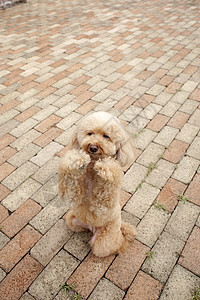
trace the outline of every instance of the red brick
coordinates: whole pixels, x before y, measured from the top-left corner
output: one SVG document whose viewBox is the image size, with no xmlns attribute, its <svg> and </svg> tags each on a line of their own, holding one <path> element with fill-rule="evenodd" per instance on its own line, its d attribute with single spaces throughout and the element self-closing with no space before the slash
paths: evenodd
<svg viewBox="0 0 200 300">
<path fill-rule="evenodd" d="M 200 206 L 200 174 L 196 174 L 189 186 L 187 190 L 186 191 L 185 196 L 187 196 L 191 202 L 193 202 L 195 204 Z"/>
<path fill-rule="evenodd" d="M 130 243 L 130 247 L 124 252 L 118 255 L 114 261 L 105 275 L 107 279 L 111 280 L 111 281 L 122 289 L 125 290 L 129 287 L 133 279 L 139 270 L 146 257 L 146 254 L 149 250 L 149 248 L 138 241 L 136 240 L 132 243 Z"/>
<path fill-rule="evenodd" d="M 133 66 L 127 65 L 122 66 L 124 67 L 119 68 L 116 72 L 120 73 L 125 74 L 133 69 Z"/>
<path fill-rule="evenodd" d="M 4 221 L 9 215 L 8 211 L 4 206 L 0 204 L 0 223 Z"/>
<path fill-rule="evenodd" d="M 157 114 L 151 121 L 148 125 L 147 128 L 154 131 L 158 132 L 166 125 L 169 120 L 169 117 L 159 114 Z"/>
<path fill-rule="evenodd" d="M 11 134 L 7 134 L 5 135 L 0 138 L 0 150 L 11 144 L 16 138 L 10 135 Z"/>
<path fill-rule="evenodd" d="M 118 54 L 116 55 L 111 57 L 110 60 L 116 62 L 120 61 L 124 56 L 123 54 Z"/>
<path fill-rule="evenodd" d="M 13 213 L 4 221 L 0 224 L 1 230 L 3 232 L 10 238 L 12 237 L 24 227 L 41 209 L 41 206 L 34 201 L 30 199 L 23 204 Z"/>
<path fill-rule="evenodd" d="M 158 78 L 162 78 L 168 71 L 169 70 L 163 69 L 158 69 L 154 74 L 154 76 Z"/>
<path fill-rule="evenodd" d="M 115 91 L 122 87 L 125 83 L 126 85 L 126 81 L 118 79 L 118 80 L 115 81 L 106 87 L 109 89 Z"/>
<path fill-rule="evenodd" d="M 19 86 L 21 87 L 16 90 L 20 93 L 24 93 L 37 86 L 38 86 L 38 83 L 37 83 L 33 81 L 30 82 L 22 86 Z"/>
<path fill-rule="evenodd" d="M 8 146 L 8 147 L 5 148 L 0 151 L 0 165 L 4 163 L 6 161 L 17 152 L 16 150 Z"/>
<path fill-rule="evenodd" d="M 83 75 L 79 77 L 71 82 L 69 83 L 76 86 L 78 86 L 82 84 L 88 80 L 90 79 L 90 77 L 85 75 Z"/>
<path fill-rule="evenodd" d="M 145 70 L 143 71 L 136 76 L 138 79 L 145 80 L 150 76 L 152 76 L 150 75 L 154 72 L 151 71 Z"/>
<path fill-rule="evenodd" d="M 159 299 L 159 296 L 162 288 L 162 284 L 161 283 L 145 273 L 141 271 L 139 271 L 137 275 L 129 289 L 124 299 L 127 300 L 134 300 L 155 300 Z"/>
<path fill-rule="evenodd" d="M 2 114 L 6 112 L 16 106 L 21 103 L 21 101 L 14 99 L 15 100 L 10 100 L 10 101 L 4 104 L 0 107 L 0 114 Z"/>
<path fill-rule="evenodd" d="M 34 79 L 38 78 L 38 76 L 34 74 L 32 74 L 28 76 L 23 78 L 23 79 L 20 80 L 20 84 L 23 85 L 25 85 L 30 82 L 36 80 Z"/>
<path fill-rule="evenodd" d="M 84 103 L 95 95 L 96 94 L 90 91 L 86 91 L 84 92 L 78 96 L 78 97 L 74 99 L 74 101 L 80 104 L 83 104 Z"/>
<path fill-rule="evenodd" d="M 81 114 L 84 115 L 90 111 L 98 105 L 99 103 L 96 102 L 92 100 L 89 100 L 83 104 L 75 110 L 76 112 Z"/>
<path fill-rule="evenodd" d="M 200 89 L 198 88 L 196 88 L 189 97 L 191 99 L 198 101 L 200 101 Z"/>
<path fill-rule="evenodd" d="M 179 260 L 179 264 L 180 264 L 187 269 L 199 276 L 200 276 L 200 228 L 195 226 L 187 242 Z"/>
<path fill-rule="evenodd" d="M 10 192 L 10 190 L 4 186 L 5 185 L 0 184 L 0 201 L 4 199 Z"/>
<path fill-rule="evenodd" d="M 58 123 L 61 119 L 61 118 L 55 115 L 52 115 L 50 116 L 43 121 L 38 125 L 34 128 L 37 130 L 43 133 L 49 129 L 51 127 Z"/>
<path fill-rule="evenodd" d="M 86 299 L 92 291 L 106 271 L 109 266 L 112 262 L 114 258 L 114 255 L 104 258 L 99 258 L 90 253 L 86 258 L 79 266 L 72 275 L 69 279 L 68 282 L 70 284 L 74 283 L 75 289 L 76 292 L 81 295 L 82 298 Z"/>
<path fill-rule="evenodd" d="M 144 108 L 150 104 L 154 99 L 155 97 L 151 95 L 150 95 L 145 94 L 140 97 L 142 98 L 139 98 L 139 99 L 135 101 L 134 105 L 140 107 Z"/>
<path fill-rule="evenodd" d="M 86 84 L 82 84 L 80 85 L 71 91 L 70 94 L 77 96 L 79 96 L 90 88 L 90 86 Z"/>
<path fill-rule="evenodd" d="M 168 93 L 176 94 L 181 87 L 183 85 L 175 82 L 172 82 L 172 83 L 168 85 L 168 86 L 164 91 Z"/>
<path fill-rule="evenodd" d="M 34 115 L 41 110 L 40 109 L 40 108 L 33 106 L 32 106 L 15 117 L 15 120 L 22 122 L 26 120 Z"/>
<path fill-rule="evenodd" d="M 120 204 L 121 208 L 125 205 L 132 195 L 127 192 L 123 190 L 121 190 L 120 195 Z"/>
<path fill-rule="evenodd" d="M 33 246 L 41 237 L 41 236 L 42 235 L 30 226 L 28 225 L 18 233 L 0 252 L 0 266 L 4 271 L 9 272 L 18 262 Z"/>
<path fill-rule="evenodd" d="M 25 292 L 32 283 L 43 269 L 43 266 L 33 258 L 28 255 L 21 260 L 18 265 L 15 266 L 15 267 L 0 284 L 0 294 L 5 298 L 1 298 L 1 299 L 14 300 L 19 299 Z"/>
<path fill-rule="evenodd" d="M 170 178 L 165 185 L 162 190 L 159 194 L 156 200 L 156 202 L 160 203 L 161 204 L 171 213 L 173 212 L 178 202 L 178 195 L 183 194 L 187 186 L 179 181 L 178 181 L 174 179 Z"/>
<path fill-rule="evenodd" d="M 42 100 L 43 99 L 57 90 L 55 89 L 57 88 L 49 87 L 47 88 L 46 88 L 34 96 L 37 98 Z"/>
<path fill-rule="evenodd" d="M 166 75 L 163 77 L 162 78 L 158 83 L 159 84 L 167 86 L 175 79 L 173 78 L 175 77 Z"/>
<path fill-rule="evenodd" d="M 133 98 L 128 96 L 126 96 L 123 98 L 118 102 L 117 103 L 114 107 L 119 110 L 123 111 L 125 110 L 137 100 Z"/>
<path fill-rule="evenodd" d="M 178 112 L 175 113 L 175 114 L 170 120 L 168 124 L 170 126 L 180 129 L 184 126 L 188 119 L 189 119 L 190 115 L 183 112 L 178 111 Z"/>
<path fill-rule="evenodd" d="M 82 68 L 84 65 L 80 63 L 78 63 L 70 67 L 65 71 L 70 72 L 72 73 Z"/>
<path fill-rule="evenodd" d="M 181 159 L 185 153 L 189 145 L 189 144 L 179 140 L 173 140 L 169 147 L 168 148 L 164 153 L 163 158 L 173 163 L 177 164 Z"/>
<path fill-rule="evenodd" d="M 42 147 L 44 147 L 57 137 L 63 132 L 63 130 L 55 127 L 54 127 L 52 128 L 51 128 L 35 140 L 34 139 L 34 143 Z"/>
<path fill-rule="evenodd" d="M 198 67 L 197 67 L 190 65 L 188 66 L 184 69 L 182 73 L 191 75 L 195 73 L 197 71 Z"/>
<path fill-rule="evenodd" d="M 0 181 L 1 181 L 5 178 L 16 169 L 15 167 L 6 162 L 4 163 L 0 166 Z"/>
</svg>

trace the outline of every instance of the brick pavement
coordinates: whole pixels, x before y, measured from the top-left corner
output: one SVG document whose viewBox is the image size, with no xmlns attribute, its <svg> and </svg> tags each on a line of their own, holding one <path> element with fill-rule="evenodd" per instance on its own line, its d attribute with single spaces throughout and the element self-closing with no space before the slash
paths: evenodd
<svg viewBox="0 0 200 300">
<path fill-rule="evenodd" d="M 109 0 L 105 1 L 69 0 L 30 0 L 25 3 L 0 11 L 0 40 L 1 44 L 0 69 L 0 235 L 0 300 L 75 299 L 76 292 L 84 299 L 94 300 L 111 299 L 119 300 L 123 299 L 134 300 L 167 299 L 172 300 L 193 299 L 200 287 L 200 89 L 200 3 L 196 0 L 159 1 L 155 0 Z M 66 148 L 73 130 L 80 119 L 91 110 L 106 110 L 117 116 L 129 130 L 133 136 L 137 152 L 136 162 L 126 170 L 121 197 L 122 217 L 138 227 L 137 238 L 125 254 L 100 259 L 93 256 L 88 245 L 91 233 L 73 233 L 66 227 L 64 219 L 68 206 L 58 198 L 57 183 L 57 165 Z M 67 281 L 72 287 L 68 295 L 62 287 Z"/>
</svg>

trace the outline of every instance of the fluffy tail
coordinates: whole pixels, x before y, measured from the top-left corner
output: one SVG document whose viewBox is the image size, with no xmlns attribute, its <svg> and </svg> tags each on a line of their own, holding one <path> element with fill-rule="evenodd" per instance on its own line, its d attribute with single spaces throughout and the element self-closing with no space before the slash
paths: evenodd
<svg viewBox="0 0 200 300">
<path fill-rule="evenodd" d="M 132 241 L 133 241 L 136 235 L 136 228 L 130 224 L 123 222 L 122 221 L 121 228 L 122 233 L 126 240 L 131 242 Z"/>
</svg>

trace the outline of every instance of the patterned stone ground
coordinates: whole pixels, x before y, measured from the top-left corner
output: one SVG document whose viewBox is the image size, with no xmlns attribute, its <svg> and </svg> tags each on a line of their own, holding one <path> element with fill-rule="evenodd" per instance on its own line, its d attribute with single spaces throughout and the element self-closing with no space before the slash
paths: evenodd
<svg viewBox="0 0 200 300">
<path fill-rule="evenodd" d="M 159 1 L 155 0 L 93 0 L 30 0 L 25 3 L 0 11 L 0 41 L 1 45 L 0 66 L 0 181 L 0 300 L 62 299 L 117 300 L 123 299 L 135 300 L 166 299 L 170 300 L 197 299 L 200 287 L 200 131 L 200 3 L 196 0 Z M 122 216 L 137 226 L 138 232 L 136 240 L 124 254 L 100 259 L 93 256 L 88 246 L 91 233 L 75 234 L 66 228 L 64 217 L 68 206 L 58 198 L 57 183 L 57 165 L 64 152 L 76 123 L 90 110 L 106 110 L 119 117 L 133 135 L 138 155 L 134 164 L 125 171 L 121 200 L 123 205 Z"/>
</svg>

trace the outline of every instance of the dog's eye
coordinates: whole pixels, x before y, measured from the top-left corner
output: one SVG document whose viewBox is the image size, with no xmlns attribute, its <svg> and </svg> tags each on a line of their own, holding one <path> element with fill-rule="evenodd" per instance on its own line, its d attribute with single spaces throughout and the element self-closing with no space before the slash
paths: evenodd
<svg viewBox="0 0 200 300">
<path fill-rule="evenodd" d="M 90 136 L 94 133 L 91 132 L 89 132 L 88 135 Z"/>
<path fill-rule="evenodd" d="M 110 138 L 108 135 L 104 134 L 103 133 L 103 137 L 107 139 L 111 139 Z"/>
</svg>

